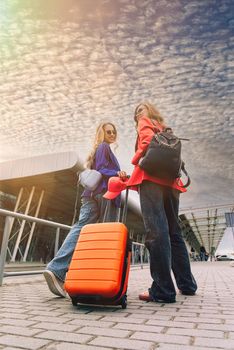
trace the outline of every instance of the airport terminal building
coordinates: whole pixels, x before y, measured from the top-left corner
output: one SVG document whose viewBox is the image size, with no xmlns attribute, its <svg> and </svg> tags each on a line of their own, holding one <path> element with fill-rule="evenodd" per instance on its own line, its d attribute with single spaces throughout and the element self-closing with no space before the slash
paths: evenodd
<svg viewBox="0 0 234 350">
<path fill-rule="evenodd" d="M 78 185 L 78 174 L 83 169 L 78 160 L 77 154 L 73 152 L 63 152 L 0 163 L 0 193 L 1 209 L 5 209 L 15 212 L 71 226 L 76 221 L 79 214 L 82 186 Z M 68 231 L 62 229 L 57 232 L 55 228 L 46 226 L 16 218 L 12 218 L 6 260 L 8 262 L 39 262 L 44 264 L 50 261 L 66 236 Z M 183 236 L 192 259 L 199 259 L 200 246 L 204 246 L 207 253 L 213 257 L 227 226 L 225 213 L 233 209 L 226 206 L 214 208 L 204 208 L 190 212 L 180 212 L 180 220 Z M 127 223 L 131 238 L 136 242 L 144 243 L 145 231 L 140 211 L 130 197 L 128 206 Z M 1 215 L 1 239 L 4 229 L 5 217 Z"/>
</svg>

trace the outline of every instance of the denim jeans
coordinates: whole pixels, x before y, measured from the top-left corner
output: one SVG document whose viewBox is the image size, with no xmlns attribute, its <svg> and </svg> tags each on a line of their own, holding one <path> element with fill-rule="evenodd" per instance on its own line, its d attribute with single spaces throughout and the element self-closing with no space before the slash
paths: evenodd
<svg viewBox="0 0 234 350">
<path fill-rule="evenodd" d="M 195 292 L 197 288 L 196 282 L 191 272 L 189 257 L 180 229 L 178 216 L 179 202 L 179 191 L 169 187 L 160 185 L 149 181 L 144 181 L 140 186 L 140 199 L 141 207 L 146 233 L 146 239 L 145 244 L 150 254 L 150 270 L 153 281 L 149 291 L 153 298 L 174 301 L 176 293 L 171 274 L 171 270 L 173 271 L 177 286 L 181 291 L 190 292 Z"/>
<path fill-rule="evenodd" d="M 205 252 L 200 252 L 200 259 L 201 261 L 205 261 L 206 259 L 206 257 Z"/>
<path fill-rule="evenodd" d="M 64 281 L 66 276 L 71 259 L 76 246 L 77 241 L 81 230 L 84 225 L 92 223 L 101 222 L 104 214 L 105 208 L 107 201 L 103 198 L 103 194 L 98 194 L 92 198 L 84 197 L 82 200 L 82 205 L 80 209 L 79 217 L 78 221 L 74 224 L 66 237 L 62 245 L 58 251 L 56 255 L 49 263 L 45 269 L 52 271 L 60 280 Z M 111 203 L 110 209 L 108 217 L 108 221 L 115 221 L 116 217 L 116 207 Z"/>
</svg>

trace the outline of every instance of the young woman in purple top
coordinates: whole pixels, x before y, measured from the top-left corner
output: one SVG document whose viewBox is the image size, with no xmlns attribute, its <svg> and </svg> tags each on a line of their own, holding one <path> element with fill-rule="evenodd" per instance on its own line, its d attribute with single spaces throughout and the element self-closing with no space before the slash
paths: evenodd
<svg viewBox="0 0 234 350">
<path fill-rule="evenodd" d="M 117 132 L 115 125 L 108 122 L 106 123 L 102 123 L 97 127 L 93 149 L 88 157 L 86 167 L 98 170 L 102 175 L 102 181 L 95 191 L 84 190 L 82 194 L 82 204 L 80 210 L 78 221 L 74 224 L 56 255 L 53 259 L 47 266 L 44 272 L 44 276 L 49 288 L 52 293 L 61 297 L 65 297 L 66 293 L 63 288 L 65 277 L 81 230 L 84 225 L 101 221 L 103 216 L 106 203 L 102 196 L 107 190 L 107 186 L 109 178 L 114 176 L 118 176 L 123 179 L 126 178 L 126 172 L 121 170 L 118 162 L 109 145 L 116 142 Z M 115 221 L 116 217 L 116 209 L 121 201 L 118 198 L 112 201 L 109 221 Z"/>
</svg>

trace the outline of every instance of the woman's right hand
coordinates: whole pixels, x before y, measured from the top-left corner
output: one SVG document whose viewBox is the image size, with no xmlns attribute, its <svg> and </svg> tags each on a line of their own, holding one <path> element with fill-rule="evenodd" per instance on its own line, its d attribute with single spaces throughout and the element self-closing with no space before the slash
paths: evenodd
<svg viewBox="0 0 234 350">
<path fill-rule="evenodd" d="M 127 173 L 124 171 L 121 170 L 117 172 L 118 177 L 120 177 L 122 179 L 126 179 L 127 177 Z"/>
</svg>

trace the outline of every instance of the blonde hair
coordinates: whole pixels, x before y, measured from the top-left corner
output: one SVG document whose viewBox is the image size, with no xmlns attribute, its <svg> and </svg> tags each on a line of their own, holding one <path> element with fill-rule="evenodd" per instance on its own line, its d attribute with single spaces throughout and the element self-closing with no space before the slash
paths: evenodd
<svg viewBox="0 0 234 350">
<path fill-rule="evenodd" d="M 114 124 L 110 122 L 103 122 L 99 124 L 96 130 L 93 146 L 91 151 L 87 158 L 85 165 L 86 168 L 91 168 L 95 157 L 96 151 L 99 145 L 103 142 L 104 142 L 105 136 L 105 131 L 104 127 L 108 125 L 111 125 L 113 128 L 117 138 L 117 132 L 116 128 Z"/>
<path fill-rule="evenodd" d="M 135 109 L 134 115 L 134 119 L 137 125 L 138 122 L 137 117 L 137 112 L 140 105 L 144 106 L 148 111 L 148 117 L 151 119 L 153 119 L 160 123 L 160 124 L 164 126 L 164 119 L 157 108 L 152 104 L 146 101 L 137 105 L 137 107 Z"/>
</svg>

